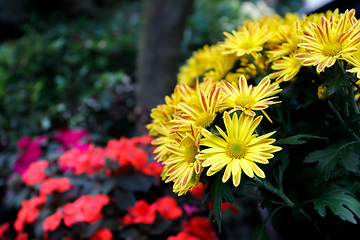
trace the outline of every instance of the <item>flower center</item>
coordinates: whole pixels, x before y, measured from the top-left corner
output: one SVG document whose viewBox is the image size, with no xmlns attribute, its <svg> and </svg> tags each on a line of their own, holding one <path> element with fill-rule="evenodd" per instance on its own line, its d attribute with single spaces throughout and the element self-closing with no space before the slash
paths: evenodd
<svg viewBox="0 0 360 240">
<path fill-rule="evenodd" d="M 195 145 L 192 145 L 188 146 L 184 152 L 184 158 L 186 162 L 191 163 L 195 162 L 196 160 L 196 158 L 195 158 L 198 153 L 198 150 L 196 146 Z"/>
<path fill-rule="evenodd" d="M 245 107 L 248 105 L 254 104 L 255 103 L 254 99 L 250 96 L 240 96 L 242 95 L 238 96 L 235 100 L 235 104 L 238 106 Z"/>
<path fill-rule="evenodd" d="M 333 57 L 337 56 L 342 50 L 342 45 L 339 43 L 331 43 L 327 45 L 326 44 L 323 50 L 323 52 L 324 56 Z"/>
<path fill-rule="evenodd" d="M 210 126 L 213 121 L 213 114 L 204 112 L 205 113 L 200 113 L 197 117 L 195 122 L 195 126 L 202 127 L 204 128 Z"/>
<path fill-rule="evenodd" d="M 243 43 L 242 46 L 243 49 L 251 49 L 252 47 L 252 43 L 249 41 L 247 41 Z"/>
<path fill-rule="evenodd" d="M 234 139 L 229 142 L 226 148 L 226 153 L 232 158 L 238 159 L 242 158 L 245 154 L 246 149 L 246 145 L 243 141 L 236 139 Z"/>
</svg>

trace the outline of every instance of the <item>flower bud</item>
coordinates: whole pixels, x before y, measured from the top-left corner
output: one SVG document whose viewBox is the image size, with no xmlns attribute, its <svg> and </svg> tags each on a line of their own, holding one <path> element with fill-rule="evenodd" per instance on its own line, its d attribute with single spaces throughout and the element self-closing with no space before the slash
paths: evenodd
<svg viewBox="0 0 360 240">
<path fill-rule="evenodd" d="M 321 100 L 326 100 L 328 98 L 327 87 L 325 86 L 319 86 L 318 89 L 318 98 Z"/>
</svg>

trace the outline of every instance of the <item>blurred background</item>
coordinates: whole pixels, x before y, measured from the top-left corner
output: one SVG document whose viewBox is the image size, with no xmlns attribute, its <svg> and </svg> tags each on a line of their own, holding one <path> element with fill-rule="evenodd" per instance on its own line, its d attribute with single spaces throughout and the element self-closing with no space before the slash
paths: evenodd
<svg viewBox="0 0 360 240">
<path fill-rule="evenodd" d="M 171 94 L 176 83 L 176 75 L 179 68 L 193 52 L 206 44 L 212 44 L 222 40 L 224 31 L 231 31 L 248 18 L 256 19 L 263 15 L 279 14 L 283 15 L 288 12 L 309 13 L 324 6 L 330 1 L 274 0 L 258 1 L 220 0 L 72 0 L 56 1 L 34 0 L 0 0 L 0 164 L 6 151 L 15 151 L 15 141 L 26 135 L 35 136 L 65 127 L 85 129 L 91 133 L 94 143 L 103 144 L 109 139 L 146 133 L 144 126 L 150 121 L 149 114 L 152 108 L 164 102 L 164 96 Z M 331 7 L 339 7 L 338 3 Z"/>
</svg>

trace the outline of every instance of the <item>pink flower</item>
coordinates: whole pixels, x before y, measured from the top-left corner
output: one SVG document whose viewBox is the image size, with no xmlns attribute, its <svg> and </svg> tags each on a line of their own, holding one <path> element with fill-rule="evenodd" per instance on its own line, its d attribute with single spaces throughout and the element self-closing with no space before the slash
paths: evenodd
<svg viewBox="0 0 360 240">
<path fill-rule="evenodd" d="M 61 129 L 57 129 L 55 135 L 55 140 L 61 143 L 62 143 L 64 150 L 66 150 L 70 147 L 80 148 L 81 149 L 88 144 L 84 141 L 89 138 L 90 134 L 85 130 L 79 129 L 75 129 L 71 130 L 67 128 L 63 128 Z"/>
<path fill-rule="evenodd" d="M 31 140 L 29 136 L 26 136 L 22 138 L 17 142 L 17 146 L 20 151 L 21 149 L 21 153 L 15 163 L 14 172 L 20 173 L 21 174 L 26 171 L 26 170 L 30 164 L 31 163 L 39 159 L 41 156 L 43 152 L 41 148 L 41 144 L 43 144 L 47 139 L 46 135 L 41 135 Z"/>
</svg>

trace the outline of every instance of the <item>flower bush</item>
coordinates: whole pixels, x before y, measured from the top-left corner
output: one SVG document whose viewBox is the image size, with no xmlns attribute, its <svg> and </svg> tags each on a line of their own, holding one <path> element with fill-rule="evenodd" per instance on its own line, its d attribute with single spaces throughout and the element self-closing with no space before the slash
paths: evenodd
<svg viewBox="0 0 360 240">
<path fill-rule="evenodd" d="M 172 95 L 165 97 L 165 104 L 158 105 L 151 113 L 152 121 L 147 127 L 151 135 L 157 138 L 152 142 L 155 146 L 156 159 L 164 165 L 162 180 L 173 183 L 173 191 L 179 195 L 184 195 L 203 182 L 206 196 L 211 200 L 211 210 L 220 230 L 222 218 L 221 210 L 223 201 L 233 205 L 235 197 L 249 197 L 257 200 L 266 214 L 263 226 L 256 231 L 257 239 L 268 238 L 267 227 L 272 225 L 277 233 L 285 239 L 303 239 L 309 236 L 319 239 L 334 239 L 347 238 L 356 233 L 356 225 L 360 217 L 359 161 L 360 157 L 360 115 L 359 111 L 360 81 L 360 24 L 353 9 L 341 13 L 337 10 L 324 13 L 300 16 L 290 13 L 282 17 L 275 15 L 252 21 L 247 21 L 236 30 L 224 33 L 226 39 L 213 45 L 207 45 L 195 52 L 180 70 L 177 84 Z M 186 238 L 185 234 L 179 234 L 178 239 Z"/>
<path fill-rule="evenodd" d="M 104 239 L 180 239 L 185 235 L 193 239 L 217 239 L 217 235 L 212 223 L 207 217 L 209 210 L 208 204 L 202 205 L 202 186 L 194 189 L 194 194 L 189 196 L 186 201 L 177 200 L 169 185 L 162 182 L 159 178 L 164 166 L 156 162 L 151 152 L 153 148 L 150 144 L 153 138 L 147 135 L 130 138 L 122 137 L 118 140 L 110 139 L 104 147 L 96 146 L 91 142 L 89 133 L 80 129 L 61 129 L 55 131 L 52 135 L 48 134 L 36 138 L 24 137 L 18 141 L 19 150 L 40 139 L 46 139 L 47 145 L 41 147 L 41 152 L 31 156 L 24 162 L 30 162 L 22 172 L 14 172 L 10 179 L 3 204 L 6 209 L 15 209 L 14 219 L 9 218 L 1 219 L 7 221 L 0 226 L 0 238 L 5 239 Z M 22 151 L 15 164 L 22 159 Z M 43 154 L 51 149 L 50 154 Z M 15 203 L 20 202 L 20 209 Z M 201 230 L 196 229 L 201 224 Z M 51 145 L 57 142 L 56 147 Z"/>
</svg>

